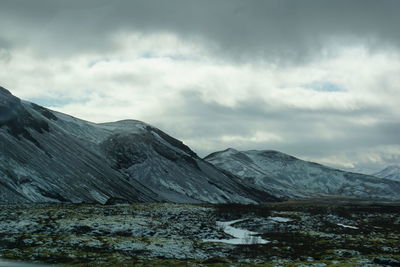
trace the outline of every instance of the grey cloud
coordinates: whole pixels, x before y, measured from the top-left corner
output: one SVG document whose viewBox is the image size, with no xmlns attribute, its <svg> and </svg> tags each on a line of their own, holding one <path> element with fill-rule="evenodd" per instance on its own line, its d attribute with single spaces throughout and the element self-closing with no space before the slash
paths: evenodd
<svg viewBox="0 0 400 267">
<path fill-rule="evenodd" d="M 240 149 L 272 149 L 281 151 L 301 157 L 325 157 L 329 155 L 339 155 L 343 153 L 355 154 L 364 152 L 366 148 L 371 148 L 384 145 L 391 146 L 397 146 L 400 133 L 400 123 L 394 123 L 390 121 L 383 121 L 370 125 L 356 124 L 352 119 L 365 116 L 374 118 L 387 117 L 385 108 L 369 107 L 354 111 L 333 110 L 327 111 L 297 110 L 290 108 L 275 108 L 264 102 L 256 99 L 252 99 L 244 101 L 234 108 L 226 107 L 213 102 L 208 103 L 203 100 L 199 92 L 186 92 L 181 96 L 184 98 L 183 105 L 178 107 L 174 110 L 169 110 L 165 117 L 174 118 L 173 122 L 166 120 L 155 122 L 155 124 L 183 140 L 199 140 L 204 139 L 209 140 L 212 145 L 211 150 L 195 143 L 189 145 L 193 146 L 199 154 L 203 156 L 218 149 L 224 149 L 230 146 Z M 221 143 L 219 138 L 226 135 L 235 135 L 243 137 L 251 137 L 256 130 L 266 133 L 272 133 L 282 137 L 282 141 L 270 141 L 238 143 Z M 323 137 L 323 131 L 332 132 L 336 136 L 332 139 Z"/>
<path fill-rule="evenodd" d="M 5 39 L 0 37 L 0 49 L 5 49 L 3 50 L 8 49 L 9 49 L 11 45 L 11 43 Z"/>
<path fill-rule="evenodd" d="M 0 5 L 0 61 L 12 60 L 11 56 L 26 48 L 36 53 L 36 62 L 44 56 L 56 59 L 94 52 L 98 54 L 117 51 L 119 44 L 114 42 L 113 35 L 122 32 L 144 34 L 172 33 L 183 39 L 198 42 L 215 58 L 234 62 L 243 61 L 251 63 L 264 60 L 279 63 L 302 63 L 332 55 L 335 47 L 359 44 L 372 51 L 388 50 L 393 49 L 399 53 L 400 44 L 399 17 L 400 0 L 305 0 L 301 1 L 281 0 L 201 0 L 116 0 L 112 1 L 104 0 L 1 0 Z M 193 140 L 193 146 L 199 154 L 204 155 L 214 150 L 227 148 L 218 138 L 225 135 L 251 137 L 256 131 L 271 132 L 282 137 L 282 141 L 271 141 L 230 144 L 241 149 L 274 149 L 300 156 L 321 157 L 340 154 L 344 151 L 350 154 L 363 153 L 367 147 L 394 146 L 399 144 L 398 139 L 400 128 L 398 117 L 390 107 L 380 106 L 360 106 L 352 110 L 333 108 L 311 110 L 288 107 L 277 107 L 272 103 L 267 103 L 256 98 L 244 100 L 232 109 L 214 102 L 203 102 L 199 87 L 192 92 L 186 92 L 180 96 L 180 105 L 162 107 L 164 113 L 150 122 L 183 140 Z M 124 86 L 134 85 L 145 88 L 154 77 L 147 77 L 139 72 L 116 75 L 111 82 Z M 380 90 L 390 97 L 399 90 L 387 76 L 375 81 Z M 20 76 L 40 77 L 45 82 L 50 73 L 35 65 L 30 72 L 13 74 L 18 80 Z M 336 88 L 334 84 L 310 84 L 311 89 L 318 91 L 351 91 L 351 88 Z M 375 118 L 379 123 L 368 125 L 355 122 L 357 118 Z M 211 148 L 202 147 L 200 139 L 210 142 Z M 45 91 L 60 85 L 48 83 Z M 327 132 L 333 135 L 333 140 L 323 135 Z M 394 160 L 385 155 L 387 161 Z"/>
<path fill-rule="evenodd" d="M 5 62 L 9 62 L 11 60 L 12 56 L 9 50 L 11 44 L 10 43 L 10 42 L 0 37 L 0 63 L 1 61 Z"/>
<path fill-rule="evenodd" d="M 12 56 L 10 52 L 8 50 L 1 48 L 1 45 L 0 48 L 0 63 L 1 61 L 7 63 L 11 60 Z"/>
<path fill-rule="evenodd" d="M 116 31 L 134 31 L 146 33 L 171 32 L 188 39 L 203 40 L 204 44 L 209 44 L 216 56 L 238 60 L 270 59 L 279 62 L 304 60 L 316 55 L 321 55 L 327 43 L 343 45 L 347 42 L 360 42 L 370 48 L 375 49 L 391 46 L 397 49 L 400 45 L 400 33 L 397 28 L 400 23 L 400 18 L 397 12 L 400 8 L 400 2 L 395 0 L 374 1 L 370 0 L 339 0 L 335 1 L 323 0 L 294 1 L 282 0 L 258 1 L 222 0 L 218 1 L 210 0 L 199 1 L 191 0 L 176 0 L 166 1 L 160 0 L 138 1 L 119 0 L 115 1 L 74 0 L 70 1 L 58 1 L 44 0 L 32 1 L 14 0 L 0 2 L 0 30 L 16 43 L 30 43 L 54 52 L 58 50 L 58 54 L 97 50 L 115 50 L 115 44 L 109 39 Z M 8 31 L 18 31 L 22 33 L 17 37 Z"/>
</svg>

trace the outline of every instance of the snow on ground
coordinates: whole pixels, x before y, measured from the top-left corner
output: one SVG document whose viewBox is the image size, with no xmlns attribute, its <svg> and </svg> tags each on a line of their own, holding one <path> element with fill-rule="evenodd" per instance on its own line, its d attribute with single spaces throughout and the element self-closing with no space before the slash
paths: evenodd
<svg viewBox="0 0 400 267">
<path fill-rule="evenodd" d="M 0 234 L 9 233 L 16 233 L 23 232 L 30 233 L 36 231 L 36 227 L 38 226 L 38 223 L 28 220 L 15 221 L 11 220 L 5 220 L 0 222 Z"/>
<path fill-rule="evenodd" d="M 236 220 L 223 222 L 219 221 L 216 222 L 217 226 L 223 228 L 224 232 L 236 238 L 231 239 L 206 239 L 202 241 L 209 242 L 216 242 L 232 244 L 236 245 L 243 244 L 265 244 L 271 242 L 266 240 L 265 240 L 258 236 L 255 236 L 259 233 L 251 231 L 250 231 L 243 229 L 236 228 L 230 225 L 246 220 L 244 219 L 240 219 Z"/>
<path fill-rule="evenodd" d="M 268 219 L 278 222 L 289 222 L 293 221 L 293 219 L 282 217 L 268 217 Z"/>
<path fill-rule="evenodd" d="M 336 224 L 339 226 L 341 226 L 345 228 L 358 229 L 360 229 L 358 227 L 347 225 L 339 223 Z"/>
<path fill-rule="evenodd" d="M 390 205 L 389 213 L 381 213 L 382 206 L 371 206 L 367 212 L 360 212 L 351 205 L 346 214 L 335 200 L 330 208 L 331 213 L 326 215 L 326 205 L 323 209 L 292 202 L 286 206 L 279 205 L 278 209 L 271 205 L 270 214 L 261 216 L 251 212 L 222 214 L 219 208 L 208 205 L 166 204 L 141 204 L 114 206 L 81 204 L 77 205 L 0 205 L 0 258 L 29 261 L 42 261 L 51 263 L 62 262 L 66 265 L 105 266 L 140 266 L 182 265 L 186 262 L 191 266 L 208 265 L 212 262 L 220 262 L 222 266 L 236 266 L 240 263 L 271 266 L 329 266 L 333 265 L 350 266 L 378 266 L 372 263 L 391 264 L 396 267 L 400 261 L 399 228 L 400 217 L 397 206 Z M 241 215 L 244 219 L 225 221 L 229 218 L 237 218 Z M 0 259 L 0 267 L 5 263 Z M 290 218 L 292 222 L 283 222 Z M 357 226 L 360 230 L 352 230 Z M 268 238 L 271 242 L 260 238 Z M 5 266 L 13 266 L 7 262 Z"/>
</svg>

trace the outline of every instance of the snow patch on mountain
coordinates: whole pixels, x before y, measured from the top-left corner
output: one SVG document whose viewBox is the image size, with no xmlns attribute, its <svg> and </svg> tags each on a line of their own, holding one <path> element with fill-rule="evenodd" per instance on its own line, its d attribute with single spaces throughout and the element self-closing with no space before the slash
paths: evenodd
<svg viewBox="0 0 400 267">
<path fill-rule="evenodd" d="M 375 176 L 380 178 L 384 178 L 400 182 L 400 166 L 392 165 L 394 166 L 389 166 L 377 173 L 373 174 Z"/>
<path fill-rule="evenodd" d="M 0 158 L 5 160 L 0 161 L 0 202 L 14 203 L 35 202 L 93 202 L 97 203 L 146 202 L 168 201 L 183 203 L 202 203 L 206 202 L 217 203 L 233 202 L 242 203 L 258 203 L 277 199 L 273 196 L 244 185 L 238 177 L 223 171 L 198 157 L 188 146 L 151 125 L 135 120 L 124 120 L 115 122 L 98 124 L 78 119 L 71 116 L 50 110 L 30 102 L 20 100 L 5 89 L 0 87 Z"/>
<path fill-rule="evenodd" d="M 378 179 L 372 176 L 342 171 L 311 162 L 304 161 L 292 156 L 277 151 L 269 150 L 260 150 L 238 151 L 234 149 L 228 149 L 223 151 L 212 153 L 204 159 L 216 166 L 232 173 L 242 178 L 243 183 L 276 196 L 290 198 L 300 198 L 330 196 L 345 196 L 375 198 L 400 198 L 400 183 L 394 181 Z"/>
</svg>

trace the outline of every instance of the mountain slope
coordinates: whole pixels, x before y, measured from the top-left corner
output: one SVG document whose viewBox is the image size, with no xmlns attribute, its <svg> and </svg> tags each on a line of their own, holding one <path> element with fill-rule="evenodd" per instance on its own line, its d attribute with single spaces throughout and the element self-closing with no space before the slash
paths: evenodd
<svg viewBox="0 0 400 267">
<path fill-rule="evenodd" d="M 0 202 L 16 203 L 29 202 L 96 202 L 103 203 L 120 199 L 132 202 L 168 201 L 189 203 L 206 202 L 228 202 L 255 203 L 277 199 L 264 192 L 258 191 L 243 185 L 237 177 L 219 170 L 209 163 L 201 159 L 187 146 L 156 128 L 142 122 L 130 120 L 100 124 L 85 121 L 60 113 L 52 111 L 32 103 L 22 101 L 0 86 Z"/>
<path fill-rule="evenodd" d="M 232 173 L 242 178 L 244 183 L 255 188 L 280 197 L 295 198 L 299 198 L 325 196 L 348 196 L 374 198 L 400 198 L 400 183 L 385 179 L 381 179 L 371 176 L 360 174 L 341 171 L 318 164 L 301 160 L 286 154 L 275 151 L 258 151 L 254 150 L 246 151 L 238 151 L 234 149 L 228 149 L 223 151 L 212 153 L 204 159 L 216 166 Z"/>
<path fill-rule="evenodd" d="M 112 198 L 120 198 L 132 201 L 161 201 L 158 196 L 141 184 L 128 183 L 121 174 L 107 165 L 98 150 L 91 148 L 89 143 L 76 137 L 61 127 L 63 123 L 55 113 L 37 105 L 19 100 L 4 88 L 0 88 L 0 202 L 16 203 L 25 202 L 98 202 L 103 203 Z"/>
<path fill-rule="evenodd" d="M 198 157 L 194 152 L 181 142 L 169 136 L 156 128 L 138 121 L 122 121 L 114 123 L 101 124 L 106 128 L 113 129 L 113 134 L 109 136 L 100 143 L 102 149 L 114 168 L 126 174 L 132 180 L 139 181 L 167 200 L 177 202 L 210 202 L 214 203 L 225 202 L 256 203 L 275 199 L 267 194 L 255 191 L 241 184 L 236 177 L 226 174 Z"/>
<path fill-rule="evenodd" d="M 384 178 L 400 182 L 400 167 L 398 166 L 388 166 L 388 167 L 377 173 L 373 174 L 373 176 L 381 178 Z"/>
</svg>

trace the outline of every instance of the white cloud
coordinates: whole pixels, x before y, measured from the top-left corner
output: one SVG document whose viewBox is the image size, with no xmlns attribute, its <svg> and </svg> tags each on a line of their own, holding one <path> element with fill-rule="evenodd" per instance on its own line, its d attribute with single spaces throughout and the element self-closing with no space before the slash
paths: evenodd
<svg viewBox="0 0 400 267">
<path fill-rule="evenodd" d="M 299 65 L 277 65 L 262 61 L 254 63 L 234 63 L 214 58 L 206 45 L 199 40 L 185 40 L 171 33 L 147 34 L 120 32 L 113 37 L 117 50 L 105 53 L 86 53 L 63 58 L 41 57 L 29 49 L 17 48 L 11 49 L 9 60 L 0 62 L 1 71 L 0 80 L 19 97 L 48 103 L 57 99 L 67 99 L 69 103 L 45 104 L 55 109 L 88 120 L 99 122 L 112 121 L 129 118 L 143 120 L 170 132 L 204 154 L 228 146 L 238 146 L 242 149 L 257 148 L 274 145 L 299 146 L 311 136 L 321 142 L 342 142 L 350 133 L 349 125 L 373 126 L 382 122 L 397 122 L 400 109 L 398 102 L 400 98 L 400 64 L 399 55 L 391 51 L 370 53 L 363 46 L 337 47 L 333 57 L 324 57 L 317 61 L 305 62 Z M 349 150 L 357 150 L 349 156 L 343 157 L 331 154 L 338 151 L 326 151 L 323 157 L 309 157 L 306 149 L 298 154 L 332 165 L 351 166 L 372 161 L 388 151 L 388 147 L 381 147 L 374 152 L 367 153 L 358 147 L 349 146 Z M 213 114 L 206 118 L 207 111 L 193 110 L 198 107 L 187 105 L 187 93 L 198 96 L 199 107 L 215 106 L 232 111 L 232 115 Z M 235 122 L 235 115 L 244 103 L 257 102 L 257 109 L 265 112 L 265 118 L 255 118 L 243 112 Z M 316 90 L 309 87 L 314 84 L 335 86 L 344 90 Z M 219 126 L 212 128 L 214 137 L 208 135 L 210 121 Z M 301 115 L 301 121 L 290 121 L 284 119 Z M 191 131 L 186 129 L 194 123 L 199 131 Z M 380 109 L 380 114 L 366 111 Z M 275 113 L 276 118 L 266 116 Z M 244 131 L 241 127 L 253 127 Z M 384 134 L 375 138 L 387 138 Z M 283 115 L 281 122 L 276 119 Z M 319 113 L 326 114 L 317 117 Z"/>
</svg>

